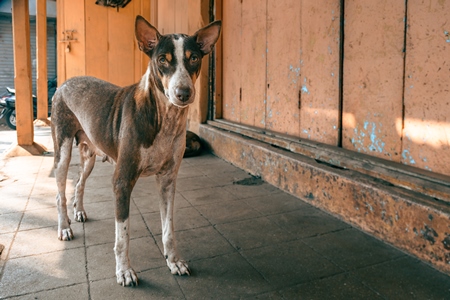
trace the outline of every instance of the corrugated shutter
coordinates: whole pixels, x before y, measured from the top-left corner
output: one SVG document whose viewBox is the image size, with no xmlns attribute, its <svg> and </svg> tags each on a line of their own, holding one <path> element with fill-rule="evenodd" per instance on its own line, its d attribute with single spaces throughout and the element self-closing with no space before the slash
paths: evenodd
<svg viewBox="0 0 450 300">
<path fill-rule="evenodd" d="M 2 16 L 0 19 L 0 94 L 4 94 L 6 86 L 14 87 L 14 62 L 13 49 L 12 26 L 12 21 L 11 17 L 6 17 Z M 56 20 L 48 20 L 47 25 L 47 55 L 48 79 L 53 79 L 57 75 L 56 58 Z M 36 23 L 33 19 L 30 23 L 30 37 L 31 53 L 32 75 L 32 89 L 34 94 L 36 94 Z"/>
</svg>

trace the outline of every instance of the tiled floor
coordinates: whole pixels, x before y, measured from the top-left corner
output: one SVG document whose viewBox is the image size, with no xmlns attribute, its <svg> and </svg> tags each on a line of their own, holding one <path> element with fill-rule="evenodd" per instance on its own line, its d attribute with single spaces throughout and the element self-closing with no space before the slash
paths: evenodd
<svg viewBox="0 0 450 300">
<path fill-rule="evenodd" d="M 56 185 L 52 169 L 52 156 L 10 158 L 0 162 L 0 243 L 6 247 L 1 255 L 0 268 L 0 299 L 226 299 L 246 298 L 253 299 L 450 299 L 450 277 L 329 215 L 263 182 L 255 181 L 256 185 L 241 185 L 233 183 L 251 176 L 226 162 L 209 154 L 183 160 L 177 185 L 175 224 L 179 251 L 192 268 L 192 275 L 180 277 L 170 274 L 161 252 L 161 228 L 156 184 L 154 178 L 141 178 L 132 194 L 131 213 L 131 261 L 140 279 L 139 287 L 123 288 L 116 283 L 113 247 L 114 239 L 114 214 L 111 185 L 112 165 L 98 162 L 88 182 L 85 197 L 88 223 L 72 223 L 75 240 L 61 243 L 56 236 L 57 214 L 55 204 Z M 71 164 L 69 183 L 70 196 L 77 178 L 78 164 L 76 149 Z M 51 148 L 51 141 L 47 131 L 43 129 L 40 142 Z"/>
</svg>

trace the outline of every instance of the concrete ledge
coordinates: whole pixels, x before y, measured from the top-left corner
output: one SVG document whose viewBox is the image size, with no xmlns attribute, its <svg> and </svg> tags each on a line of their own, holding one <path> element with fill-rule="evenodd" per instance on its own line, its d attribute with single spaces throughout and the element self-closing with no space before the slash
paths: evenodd
<svg viewBox="0 0 450 300">
<path fill-rule="evenodd" d="M 384 181 L 352 170 L 335 168 L 305 156 L 280 149 L 258 141 L 203 124 L 199 128 L 200 137 L 207 143 L 213 153 L 250 173 L 263 179 L 267 182 L 319 208 L 324 210 L 361 229 L 413 255 L 450 275 L 450 208 L 448 204 L 422 194 L 391 185 Z"/>
<path fill-rule="evenodd" d="M 22 145 L 14 144 L 7 150 L 3 156 L 5 158 L 15 157 L 20 156 L 27 156 L 40 155 L 44 154 L 47 150 L 44 146 L 34 142 L 32 145 L 28 145 L 24 146 Z"/>
</svg>

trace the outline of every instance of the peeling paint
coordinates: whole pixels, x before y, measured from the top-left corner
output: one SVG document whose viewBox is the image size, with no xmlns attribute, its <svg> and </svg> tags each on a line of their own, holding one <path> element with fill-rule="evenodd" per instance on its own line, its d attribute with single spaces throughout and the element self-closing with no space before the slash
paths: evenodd
<svg viewBox="0 0 450 300">
<path fill-rule="evenodd" d="M 409 150 L 405 149 L 402 152 L 402 157 L 405 163 L 409 163 L 408 162 L 413 165 L 416 164 L 416 163 L 414 159 L 411 155 Z"/>
</svg>

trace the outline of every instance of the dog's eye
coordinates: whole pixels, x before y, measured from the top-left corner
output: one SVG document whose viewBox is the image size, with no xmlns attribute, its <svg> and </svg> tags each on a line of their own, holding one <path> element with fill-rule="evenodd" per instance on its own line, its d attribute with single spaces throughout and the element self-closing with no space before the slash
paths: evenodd
<svg viewBox="0 0 450 300">
<path fill-rule="evenodd" d="M 192 55 L 190 58 L 190 62 L 193 63 L 197 63 L 199 61 L 199 57 L 196 55 Z"/>
<path fill-rule="evenodd" d="M 160 64 L 164 64 L 168 61 L 167 60 L 165 56 L 162 56 L 158 58 L 159 65 Z"/>
</svg>

